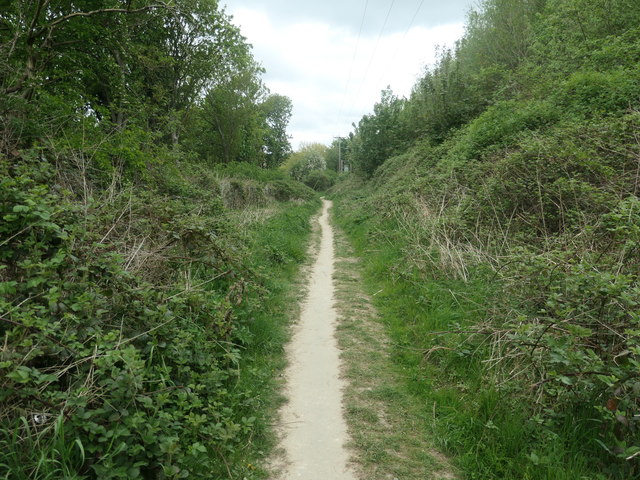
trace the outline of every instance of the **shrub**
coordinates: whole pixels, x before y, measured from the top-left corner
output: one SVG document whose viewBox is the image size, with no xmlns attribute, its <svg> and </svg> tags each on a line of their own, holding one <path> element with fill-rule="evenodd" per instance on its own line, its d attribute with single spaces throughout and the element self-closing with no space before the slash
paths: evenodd
<svg viewBox="0 0 640 480">
<path fill-rule="evenodd" d="M 266 188 L 268 193 L 274 197 L 277 201 L 303 200 L 307 200 L 313 197 L 314 192 L 302 183 L 291 179 L 287 180 L 277 180 L 269 183 Z"/>
<path fill-rule="evenodd" d="M 312 170 L 303 178 L 303 183 L 316 191 L 325 191 L 335 184 L 338 175 L 337 172 L 329 170 Z"/>
<path fill-rule="evenodd" d="M 228 464 L 254 432 L 255 411 L 262 400 L 249 386 L 238 388 L 242 345 L 246 336 L 236 315 L 250 281 L 258 279 L 243 262 L 244 248 L 218 197 L 210 195 L 207 185 L 172 184 L 173 197 L 140 186 L 106 192 L 92 185 L 93 196 L 77 195 L 56 185 L 57 171 L 43 159 L 25 156 L 14 163 L 0 160 L 0 332 L 5 346 L 0 357 L 0 473 L 18 479 L 45 476 L 52 478 L 178 478 L 228 475 Z M 83 190 L 83 183 L 68 182 L 67 188 Z M 309 190 L 299 183 L 301 193 Z"/>
<path fill-rule="evenodd" d="M 555 95 L 559 104 L 573 112 L 592 117 L 607 113 L 616 113 L 629 108 L 640 100 L 640 69 L 619 68 L 608 72 L 587 71 L 574 73 L 562 84 Z"/>
</svg>

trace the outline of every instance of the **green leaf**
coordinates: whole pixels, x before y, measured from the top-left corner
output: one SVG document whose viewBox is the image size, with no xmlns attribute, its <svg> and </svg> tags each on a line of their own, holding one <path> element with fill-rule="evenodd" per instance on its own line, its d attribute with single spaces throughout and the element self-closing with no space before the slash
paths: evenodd
<svg viewBox="0 0 640 480">
<path fill-rule="evenodd" d="M 139 467 L 132 467 L 127 470 L 127 477 L 133 479 L 138 478 L 140 474 L 140 470 Z"/>
<path fill-rule="evenodd" d="M 568 386 L 574 385 L 575 381 L 575 379 L 570 377 L 564 376 L 563 377 L 562 375 L 558 377 L 561 382 L 566 385 L 570 385 Z"/>
<path fill-rule="evenodd" d="M 9 281 L 5 282 L 0 282 L 0 295 L 12 295 L 16 293 L 16 289 L 17 283 L 16 281 Z"/>
<path fill-rule="evenodd" d="M 31 372 L 32 372 L 31 368 L 24 366 L 18 366 L 14 371 L 9 373 L 7 377 L 13 380 L 17 383 L 23 383 L 21 384 L 28 383 L 31 379 Z"/>
</svg>

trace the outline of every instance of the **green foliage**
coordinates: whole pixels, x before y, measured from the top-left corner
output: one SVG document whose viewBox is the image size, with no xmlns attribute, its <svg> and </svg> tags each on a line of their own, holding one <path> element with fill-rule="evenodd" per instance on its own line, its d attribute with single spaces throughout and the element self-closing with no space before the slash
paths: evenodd
<svg viewBox="0 0 640 480">
<path fill-rule="evenodd" d="M 291 110 L 290 102 L 286 97 L 268 94 L 261 80 L 263 70 L 253 59 L 250 46 L 214 0 L 190 0 L 157 4 L 143 0 L 131 2 L 86 0 L 51 4 L 46 0 L 13 2 L 0 12 L 2 44 L 0 51 L 0 127 L 2 131 L 0 151 L 12 155 L 21 148 L 34 146 L 45 137 L 61 138 L 60 128 L 86 123 L 102 138 L 123 132 L 152 136 L 154 143 L 195 152 L 210 163 L 248 161 L 273 167 L 280 163 L 289 152 L 286 130 Z M 127 163 L 138 163 L 140 158 L 134 155 Z"/>
<path fill-rule="evenodd" d="M 281 95 L 273 94 L 268 96 L 261 106 L 265 113 L 266 118 L 267 130 L 265 135 L 266 157 L 266 166 L 270 168 L 276 167 L 283 163 L 292 152 L 291 146 L 287 135 L 286 128 L 289 122 L 292 112 L 292 103 L 289 98 Z"/>
<path fill-rule="evenodd" d="M 567 109 L 583 115 L 596 116 L 605 113 L 617 113 L 628 109 L 635 99 L 640 98 L 640 68 L 630 69 L 617 69 L 612 71 L 602 72 L 590 71 L 573 73 L 562 85 L 557 93 L 558 104 Z"/>
<path fill-rule="evenodd" d="M 387 155 L 369 183 L 339 187 L 341 219 L 370 265 L 369 281 L 396 342 L 401 346 L 396 359 L 408 373 L 410 385 L 434 412 L 434 434 L 458 460 L 468 478 L 636 478 L 640 472 L 637 411 L 640 405 L 638 314 L 640 267 L 637 246 L 639 141 L 638 4 L 625 0 L 564 0 L 524 2 L 489 0 L 470 16 L 466 34 L 454 50 L 442 52 L 437 65 L 418 82 L 401 115 L 415 144 L 409 148 Z M 356 130 L 349 147 L 360 141 Z"/>
<path fill-rule="evenodd" d="M 179 8 L 154 5 L 151 1 L 125 5 L 118 1 L 102 2 L 87 0 L 79 2 L 59 2 L 54 6 L 43 0 L 32 2 L 12 2 L 11 8 L 2 11 L 6 47 L 0 53 L 3 57 L 2 90 L 8 101 L 21 97 L 31 104 L 40 102 L 43 96 L 53 96 L 70 105 L 72 110 L 92 117 L 98 122 L 108 120 L 112 127 L 121 128 L 133 121 L 143 123 L 173 142 L 180 134 L 179 124 L 172 119 L 181 119 L 184 113 L 195 100 L 212 74 L 220 74 L 226 69 L 224 52 L 241 41 L 238 31 L 218 9 L 214 2 L 203 0 L 183 2 Z M 34 112 L 41 122 L 53 118 L 59 121 L 62 113 L 57 109 L 47 109 L 41 105 Z M 37 132 L 23 132 L 4 140 L 11 144 L 37 140 Z M 19 117 L 23 113 L 18 110 L 12 116 Z"/>
<path fill-rule="evenodd" d="M 289 157 L 285 164 L 282 165 L 282 169 L 290 174 L 296 180 L 301 181 L 313 170 L 326 170 L 326 160 L 327 146 L 317 143 L 303 144 L 300 149 Z"/>
<path fill-rule="evenodd" d="M 36 433 L 42 444 L 61 442 L 60 427 L 70 434 L 65 439 L 70 450 L 78 437 L 88 461 L 78 463 L 78 473 L 96 475 L 102 478 L 130 478 L 162 472 L 171 478 L 214 469 L 217 461 L 204 445 L 221 445 L 227 450 L 243 429 L 242 419 L 226 415 L 222 406 L 237 401 L 221 387 L 235 375 L 226 369 L 237 361 L 238 351 L 218 342 L 232 339 L 223 283 L 217 296 L 198 291 L 168 295 L 130 272 L 135 256 L 125 260 L 97 236 L 108 217 L 92 205 L 89 217 L 21 169 L 3 179 L 3 238 L 3 270 L 2 333 L 11 349 L 3 353 L 2 431 L 15 433 L 3 438 L 5 455 L 13 455 L 14 473 L 28 475 L 37 464 L 24 464 L 22 454 L 14 449 L 11 437 L 27 441 Z M 212 232 L 223 233 L 223 220 L 212 217 L 200 226 L 186 221 L 191 215 L 169 200 L 158 210 L 172 220 L 155 234 L 174 238 L 173 255 L 195 255 L 202 248 L 219 249 Z M 29 165 L 41 170 L 44 165 L 37 163 Z M 152 225 L 160 220 L 152 217 L 147 219 Z"/>
<path fill-rule="evenodd" d="M 192 124 L 186 143 L 209 163 L 229 163 L 233 161 L 260 163 L 264 139 L 263 132 L 264 115 L 259 106 L 267 92 L 260 78 L 262 70 L 249 55 L 249 51 L 245 51 L 235 60 L 234 71 L 227 78 L 220 80 L 208 91 L 202 104 L 193 114 Z"/>
<path fill-rule="evenodd" d="M 477 99 L 469 89 L 470 83 L 464 72 L 460 67 L 458 58 L 450 51 L 442 51 L 437 65 L 433 71 L 429 71 L 414 85 L 411 97 L 406 107 L 408 113 L 405 122 L 413 138 L 425 135 L 431 139 L 438 142 L 443 140 L 451 129 L 458 127 L 478 113 L 486 106 L 488 98 L 484 95 Z"/>
<path fill-rule="evenodd" d="M 461 132 L 459 143 L 467 152 L 461 152 L 466 160 L 482 152 L 498 149 L 512 143 L 524 132 L 537 129 L 558 119 L 559 113 L 553 104 L 546 102 L 532 102 L 505 101 L 496 103 L 468 124 Z"/>
<path fill-rule="evenodd" d="M 637 31 L 640 20 L 640 13 L 635 2 L 631 0 L 556 0 L 548 3 L 541 21 L 534 24 L 536 34 L 533 40 L 532 55 L 535 60 L 543 60 L 548 73 L 556 74 L 560 77 L 571 74 L 586 65 L 594 69 L 613 68 L 623 65 L 632 65 L 637 57 Z"/>
<path fill-rule="evenodd" d="M 289 177 L 282 171 L 275 169 L 267 169 L 245 162 L 238 162 L 234 163 L 217 165 L 211 170 L 222 177 L 253 180 L 265 183 L 281 180 L 289 179 Z"/>
<path fill-rule="evenodd" d="M 311 200 L 314 196 L 314 192 L 303 184 L 293 179 L 283 171 L 266 169 L 250 164 L 242 162 L 216 166 L 213 172 L 222 177 L 221 185 L 229 185 L 222 194 L 225 205 L 235 208 L 242 208 L 248 206 L 261 206 L 268 196 L 278 201 L 285 202 L 295 200 Z M 231 202 L 228 196 L 235 197 Z M 224 179 L 230 179 L 227 184 Z"/>
<path fill-rule="evenodd" d="M 544 9 L 547 0 L 536 0 L 520 2 L 509 0 L 488 0 L 481 4 L 477 12 L 472 11 L 469 15 L 466 27 L 466 34 L 456 53 L 457 57 L 461 60 L 461 65 L 468 73 L 470 69 L 479 70 L 484 67 L 495 68 L 499 66 L 509 69 L 517 68 L 528 56 L 530 47 L 533 40 L 534 17 Z"/>
<path fill-rule="evenodd" d="M 170 196 L 139 187 L 110 192 L 111 200 L 87 177 L 75 181 L 69 166 L 57 171 L 46 161 L 24 158 L 18 164 L 2 160 L 0 204 L 1 227 L 0 328 L 5 344 L 0 361 L 3 379 L 0 400 L 0 472 L 12 478 L 181 478 L 194 475 L 227 475 L 230 468 L 249 476 L 242 454 L 250 437 L 257 435 L 256 414 L 264 401 L 249 382 L 240 389 L 242 352 L 253 348 L 245 324 L 254 307 L 244 306 L 248 292 L 255 291 L 266 298 L 271 294 L 264 283 L 267 274 L 250 264 L 251 254 L 233 227 L 219 197 L 196 167 L 182 169 L 182 183 L 175 181 Z M 267 224 L 261 238 L 271 237 L 272 247 L 280 252 L 277 264 L 286 264 L 288 277 L 302 259 L 304 228 L 270 231 Z M 51 187 L 60 173 L 68 176 L 67 187 L 81 193 L 90 187 L 96 196 L 87 196 Z M 295 220 L 302 225 L 316 204 L 302 206 Z M 199 173 L 201 185 L 188 180 Z M 266 419 L 261 421 L 260 434 L 264 436 Z M 291 238 L 276 240 L 285 230 Z M 221 181 L 215 172 L 208 181 Z M 274 270 L 267 277 L 278 279 Z"/>
<path fill-rule="evenodd" d="M 373 114 L 364 116 L 359 123 L 350 142 L 348 155 L 349 163 L 354 171 L 366 176 L 370 176 L 378 166 L 404 146 L 405 135 L 403 125 L 400 120 L 404 106 L 404 100 L 398 99 L 389 88 L 381 92 L 381 101 L 375 104 Z"/>
<path fill-rule="evenodd" d="M 333 169 L 328 169 L 327 162 L 331 149 L 322 144 L 304 144 L 299 150 L 290 156 L 286 163 L 282 166 L 282 170 L 288 172 L 291 177 L 302 182 L 310 188 L 316 191 L 326 191 L 334 184 L 337 178 L 337 172 Z"/>
<path fill-rule="evenodd" d="M 337 173 L 332 170 L 313 170 L 307 174 L 303 181 L 306 185 L 313 189 L 317 191 L 325 191 L 335 184 L 337 177 Z"/>
<path fill-rule="evenodd" d="M 300 199 L 308 200 L 314 197 L 313 191 L 301 183 L 288 180 L 277 180 L 269 185 L 269 191 L 277 201 L 286 201 Z"/>
</svg>

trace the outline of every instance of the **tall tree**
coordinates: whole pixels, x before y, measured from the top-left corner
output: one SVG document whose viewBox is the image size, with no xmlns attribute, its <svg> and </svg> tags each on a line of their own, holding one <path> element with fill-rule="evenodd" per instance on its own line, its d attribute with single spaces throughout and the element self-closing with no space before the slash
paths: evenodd
<svg viewBox="0 0 640 480">
<path fill-rule="evenodd" d="M 140 51 L 143 78 L 145 85 L 153 85 L 153 90 L 149 90 L 149 99 L 156 105 L 157 111 L 155 121 L 162 125 L 174 145 L 178 144 L 182 126 L 193 107 L 219 79 L 229 78 L 236 69 L 238 50 L 243 55 L 249 55 L 247 45 L 238 28 L 231 24 L 230 18 L 224 12 L 218 11 L 216 0 L 185 0 L 180 3 L 180 11 L 166 10 L 163 15 L 156 17 L 154 28 L 148 30 L 150 41 L 142 43 Z"/>
<path fill-rule="evenodd" d="M 351 143 L 351 158 L 355 169 L 366 175 L 371 175 L 379 165 L 405 146 L 406 136 L 404 125 L 401 120 L 401 115 L 406 101 L 394 95 L 389 87 L 381 92 L 381 100 L 375 104 L 373 114 L 364 116 L 357 126 L 354 139 Z"/>
<path fill-rule="evenodd" d="M 239 52 L 232 65 L 234 71 L 229 71 L 228 76 L 219 79 L 208 91 L 193 121 L 193 132 L 184 146 L 193 149 L 210 162 L 217 163 L 229 163 L 235 161 L 247 161 L 253 163 L 261 163 L 264 155 L 264 116 L 260 106 L 266 94 L 266 90 L 260 78 L 263 70 L 253 59 L 247 50 Z"/>
<path fill-rule="evenodd" d="M 288 97 L 276 94 L 270 94 L 261 105 L 265 116 L 266 127 L 264 139 L 265 147 L 265 163 L 267 167 L 272 168 L 279 166 L 292 152 L 291 146 L 287 132 L 287 128 L 292 112 L 292 102 Z"/>
<path fill-rule="evenodd" d="M 249 49 L 238 28 L 232 25 L 228 16 L 219 10 L 216 0 L 184 0 L 180 2 L 164 0 L 69 0 L 53 2 L 49 0 L 16 0 L 0 11 L 0 86 L 2 109 L 17 114 L 16 103 L 38 103 L 37 114 L 44 115 L 43 96 L 54 96 L 59 99 L 52 114 L 60 119 L 60 105 L 68 105 L 71 115 L 78 110 L 120 130 L 132 122 L 158 133 L 169 142 L 177 144 L 185 118 L 196 101 L 218 80 L 230 78 L 236 69 L 238 51 L 247 56 Z"/>
</svg>

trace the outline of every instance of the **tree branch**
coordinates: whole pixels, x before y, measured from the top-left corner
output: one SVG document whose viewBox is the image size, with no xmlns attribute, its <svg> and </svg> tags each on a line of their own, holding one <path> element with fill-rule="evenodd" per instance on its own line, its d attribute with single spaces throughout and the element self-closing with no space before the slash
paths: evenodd
<svg viewBox="0 0 640 480">
<path fill-rule="evenodd" d="M 48 28 L 52 29 L 56 26 L 73 18 L 78 17 L 87 17 L 104 13 L 121 13 L 132 14 L 155 9 L 171 9 L 171 7 L 165 3 L 161 3 L 150 5 L 136 9 L 114 8 L 99 9 L 86 12 L 76 12 L 59 17 L 50 22 L 47 26 L 40 29 L 40 33 Z"/>
<path fill-rule="evenodd" d="M 43 10 L 48 6 L 49 0 L 39 1 L 30 25 L 27 38 L 27 43 L 29 44 L 33 42 L 35 38 L 35 29 L 38 22 L 41 14 Z"/>
</svg>

